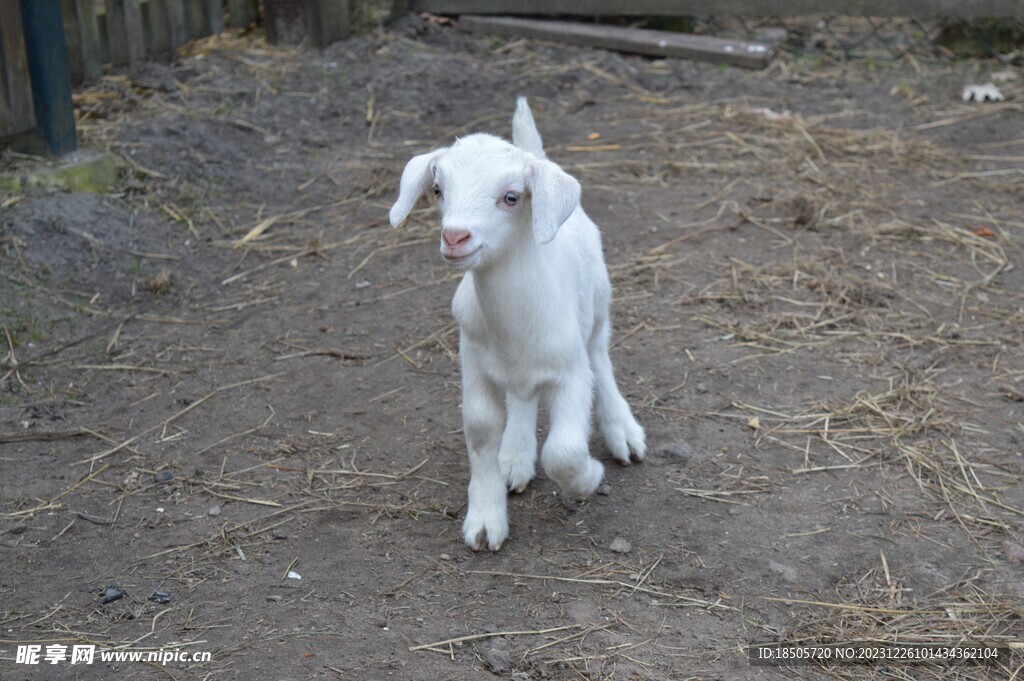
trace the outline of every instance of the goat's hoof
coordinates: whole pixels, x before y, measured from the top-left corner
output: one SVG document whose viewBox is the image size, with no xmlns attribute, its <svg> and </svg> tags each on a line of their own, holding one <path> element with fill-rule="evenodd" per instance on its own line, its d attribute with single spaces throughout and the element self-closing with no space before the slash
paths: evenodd
<svg viewBox="0 0 1024 681">
<path fill-rule="evenodd" d="M 643 461 L 646 453 L 645 431 L 633 418 L 614 425 L 606 424 L 602 429 L 606 445 L 609 451 L 618 463 L 624 466 Z"/>
<path fill-rule="evenodd" d="M 494 552 L 500 551 L 503 544 L 501 541 L 491 544 L 485 541 L 483 533 L 471 543 L 467 541 L 467 545 L 475 552 L 479 552 L 487 548 L 491 551 Z"/>
<path fill-rule="evenodd" d="M 470 513 L 463 526 L 463 534 L 466 545 L 474 551 L 482 551 L 485 547 L 493 551 L 499 551 L 509 534 L 507 520 L 496 518 L 483 519 L 479 515 Z"/>
<path fill-rule="evenodd" d="M 509 490 L 515 493 L 522 493 L 535 475 L 535 466 L 532 456 L 505 456 L 499 455 L 499 463 L 503 477 Z"/>
</svg>

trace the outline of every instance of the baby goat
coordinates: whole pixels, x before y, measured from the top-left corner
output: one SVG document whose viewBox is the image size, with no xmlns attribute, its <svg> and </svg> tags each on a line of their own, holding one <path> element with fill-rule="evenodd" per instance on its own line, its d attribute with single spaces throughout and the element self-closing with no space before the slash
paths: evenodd
<svg viewBox="0 0 1024 681">
<path fill-rule="evenodd" d="M 471 471 L 463 536 L 470 548 L 498 550 L 509 535 L 506 498 L 508 490 L 522 492 L 535 473 L 538 401 L 545 398 L 551 422 L 540 458 L 545 471 L 569 496 L 588 497 L 601 483 L 605 467 L 587 453 L 594 390 L 599 427 L 609 451 L 622 464 L 645 457 L 645 434 L 617 387 L 609 354 L 611 285 L 603 258 L 599 230 L 580 207 L 580 184 L 547 158 L 528 103 L 520 96 L 513 119 L 513 144 L 488 134 L 473 134 L 446 147 L 410 159 L 402 174 L 399 195 L 389 214 L 392 227 L 404 221 L 421 195 L 432 189 L 441 213 L 441 255 L 454 268 L 466 272 L 453 298 L 452 311 L 459 326 L 463 397 L 462 413 Z"/>
</svg>

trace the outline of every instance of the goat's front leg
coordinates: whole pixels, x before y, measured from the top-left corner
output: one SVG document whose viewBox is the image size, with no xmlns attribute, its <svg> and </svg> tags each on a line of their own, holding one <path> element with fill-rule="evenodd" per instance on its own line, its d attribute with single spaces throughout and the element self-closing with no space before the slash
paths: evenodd
<svg viewBox="0 0 1024 681">
<path fill-rule="evenodd" d="M 565 493 L 575 498 L 585 498 L 594 492 L 603 479 L 604 466 L 588 454 L 588 442 L 592 397 L 592 374 L 585 356 L 575 363 L 571 370 L 567 371 L 551 389 L 550 416 L 550 429 L 541 454 L 542 465 L 547 475 L 556 482 Z"/>
<path fill-rule="evenodd" d="M 509 534 L 507 511 L 507 491 L 498 456 L 504 418 L 500 390 L 480 369 L 476 355 L 471 344 L 463 337 L 461 344 L 463 400 L 462 413 L 470 465 L 470 480 L 468 488 L 468 510 L 463 525 L 463 535 L 466 544 L 474 550 L 481 550 L 485 545 L 492 551 L 498 551 Z"/>
<path fill-rule="evenodd" d="M 508 489 L 517 493 L 523 492 L 535 473 L 535 463 L 537 452 L 537 419 L 538 397 L 521 398 L 509 392 L 506 396 L 506 402 L 508 413 L 507 423 L 502 438 L 498 457 L 501 470 Z"/>
</svg>

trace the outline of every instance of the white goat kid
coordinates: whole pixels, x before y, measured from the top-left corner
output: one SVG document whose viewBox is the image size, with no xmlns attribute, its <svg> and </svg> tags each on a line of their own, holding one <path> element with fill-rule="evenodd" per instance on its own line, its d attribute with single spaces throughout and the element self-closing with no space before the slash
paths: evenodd
<svg viewBox="0 0 1024 681">
<path fill-rule="evenodd" d="M 540 457 L 544 470 L 569 496 L 588 497 L 601 483 L 605 467 L 587 453 L 591 408 L 595 393 L 598 425 L 610 453 L 623 464 L 645 457 L 645 434 L 617 387 L 609 354 L 611 286 L 603 258 L 599 230 L 580 207 L 580 184 L 547 158 L 527 102 L 519 97 L 513 120 L 513 144 L 488 134 L 474 134 L 446 147 L 410 159 L 403 173 L 398 198 L 390 212 L 390 223 L 396 227 L 405 220 L 419 198 L 432 188 L 442 217 L 441 254 L 454 268 L 467 271 L 454 296 L 452 310 L 459 326 L 463 395 L 462 412 L 471 470 L 463 538 L 471 548 L 498 550 L 508 535 L 507 490 L 522 491 L 534 475 L 537 446 L 537 413 L 539 399 L 547 399 L 551 426 Z"/>
</svg>

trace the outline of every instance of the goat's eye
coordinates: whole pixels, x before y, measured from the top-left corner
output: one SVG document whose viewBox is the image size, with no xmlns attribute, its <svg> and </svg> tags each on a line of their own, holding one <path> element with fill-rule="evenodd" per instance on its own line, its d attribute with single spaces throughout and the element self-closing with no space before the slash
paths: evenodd
<svg viewBox="0 0 1024 681">
<path fill-rule="evenodd" d="M 521 197 L 520 193 L 514 191 L 510 191 L 504 195 L 503 199 L 503 203 L 508 206 L 516 206 L 518 203 Z"/>
<path fill-rule="evenodd" d="M 440 199 L 442 197 L 443 193 L 440 187 L 436 184 L 434 184 L 432 188 L 432 190 L 436 198 Z"/>
</svg>

